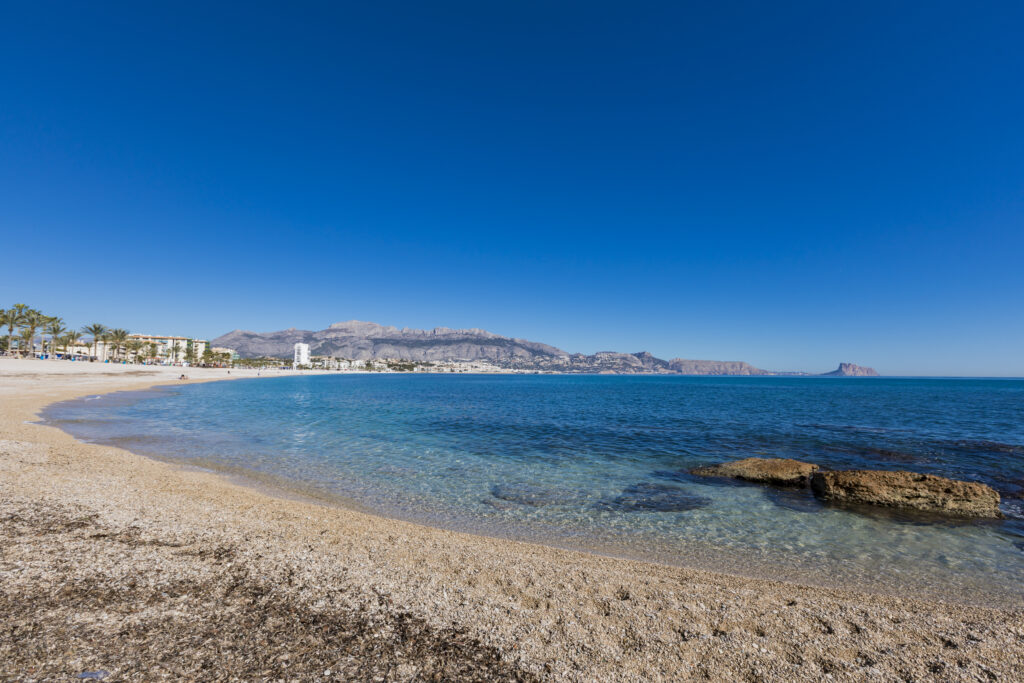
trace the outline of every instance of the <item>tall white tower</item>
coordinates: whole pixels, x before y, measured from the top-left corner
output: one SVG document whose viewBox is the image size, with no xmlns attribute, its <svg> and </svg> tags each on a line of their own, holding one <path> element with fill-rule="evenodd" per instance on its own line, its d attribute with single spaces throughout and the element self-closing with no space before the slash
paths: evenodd
<svg viewBox="0 0 1024 683">
<path fill-rule="evenodd" d="M 301 365 L 310 365 L 310 360 L 309 345 L 304 343 L 296 343 L 294 346 L 293 369 Z"/>
</svg>

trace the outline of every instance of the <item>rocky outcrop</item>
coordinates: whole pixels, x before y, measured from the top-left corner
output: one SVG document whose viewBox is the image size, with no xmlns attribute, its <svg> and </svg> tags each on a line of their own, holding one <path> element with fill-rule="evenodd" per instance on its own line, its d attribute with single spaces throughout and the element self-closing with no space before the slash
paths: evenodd
<svg viewBox="0 0 1024 683">
<path fill-rule="evenodd" d="M 786 458 L 762 458 L 752 457 L 736 461 L 709 466 L 698 467 L 691 470 L 691 474 L 702 476 L 729 477 L 751 482 L 784 486 L 805 486 L 815 472 L 819 469 L 817 465 Z"/>
<path fill-rule="evenodd" d="M 740 375 L 744 376 L 759 375 L 769 375 L 774 373 L 754 367 L 743 361 L 727 361 L 693 360 L 677 358 L 668 361 L 668 367 L 676 373 L 686 375 Z"/>
<path fill-rule="evenodd" d="M 817 472 L 811 476 L 811 487 L 815 494 L 824 500 L 839 503 L 873 505 L 968 517 L 997 518 L 1002 516 L 999 510 L 1000 496 L 995 490 L 983 484 L 949 479 L 933 475 L 899 471 L 854 470 Z"/>
<path fill-rule="evenodd" d="M 840 363 L 839 367 L 834 371 L 822 374 L 821 376 L 834 377 L 876 377 L 880 374 L 873 368 L 861 366 L 851 363 Z"/>
</svg>

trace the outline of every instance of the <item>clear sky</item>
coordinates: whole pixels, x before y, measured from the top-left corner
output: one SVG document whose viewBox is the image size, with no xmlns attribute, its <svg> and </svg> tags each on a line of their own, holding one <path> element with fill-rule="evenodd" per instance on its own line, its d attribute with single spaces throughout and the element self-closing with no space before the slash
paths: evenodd
<svg viewBox="0 0 1024 683">
<path fill-rule="evenodd" d="M 647 350 L 661 357 L 744 360 L 769 369 L 829 370 L 842 360 L 872 365 L 885 374 L 1024 375 L 1024 2 L 704 3 L 474 2 L 152 3 L 4 2 L 0 12 L 0 307 L 22 301 L 78 325 L 97 322 L 141 332 L 216 336 L 232 329 L 323 328 L 334 321 L 359 319 L 410 327 L 480 327 L 581 352 Z"/>
</svg>

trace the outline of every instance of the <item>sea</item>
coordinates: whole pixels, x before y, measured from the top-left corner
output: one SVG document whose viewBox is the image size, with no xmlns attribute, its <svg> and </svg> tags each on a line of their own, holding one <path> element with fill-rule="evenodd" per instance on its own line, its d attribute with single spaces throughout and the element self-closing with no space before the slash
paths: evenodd
<svg viewBox="0 0 1024 683">
<path fill-rule="evenodd" d="M 223 473 L 255 486 L 438 527 L 634 559 L 816 585 L 1004 607 L 1024 605 L 1024 380 L 976 379 L 412 374 L 338 374 L 200 383 L 82 398 L 48 406 L 42 419 L 87 442 L 117 446 L 161 460 Z M 824 504 L 809 492 L 692 476 L 691 468 L 752 456 L 794 458 L 832 469 L 908 470 L 985 483 L 1000 491 L 1005 519 L 978 521 Z"/>
</svg>

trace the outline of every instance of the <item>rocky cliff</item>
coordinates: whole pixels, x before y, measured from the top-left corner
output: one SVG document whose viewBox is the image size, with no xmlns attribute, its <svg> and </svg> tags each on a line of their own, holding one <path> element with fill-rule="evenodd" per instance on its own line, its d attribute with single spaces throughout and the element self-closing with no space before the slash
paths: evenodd
<svg viewBox="0 0 1024 683">
<path fill-rule="evenodd" d="M 874 368 L 860 366 L 852 363 L 840 363 L 839 367 L 835 370 L 831 372 L 825 373 L 821 376 L 852 377 L 876 377 L 880 375 Z"/>
<path fill-rule="evenodd" d="M 745 362 L 737 361 L 690 360 L 675 358 L 668 362 L 669 367 L 676 373 L 690 375 L 769 375 L 774 373 L 754 367 Z"/>
<path fill-rule="evenodd" d="M 666 361 L 647 352 L 625 353 L 605 351 L 589 355 L 568 353 L 553 346 L 517 338 L 505 337 L 480 329 L 454 329 L 443 327 L 425 330 L 385 326 L 369 322 L 349 321 L 334 324 L 321 331 L 290 329 L 265 333 L 235 330 L 212 341 L 213 346 L 233 348 L 243 357 L 292 357 L 295 342 L 309 343 L 311 355 L 360 360 L 393 359 L 423 362 L 456 361 L 485 361 L 501 367 L 521 370 L 578 373 L 715 375 L 763 375 L 804 373 L 776 373 L 760 369 L 741 361 L 690 360 L 678 358 Z M 877 374 L 871 369 L 844 363 L 832 375 L 845 373 Z"/>
</svg>

